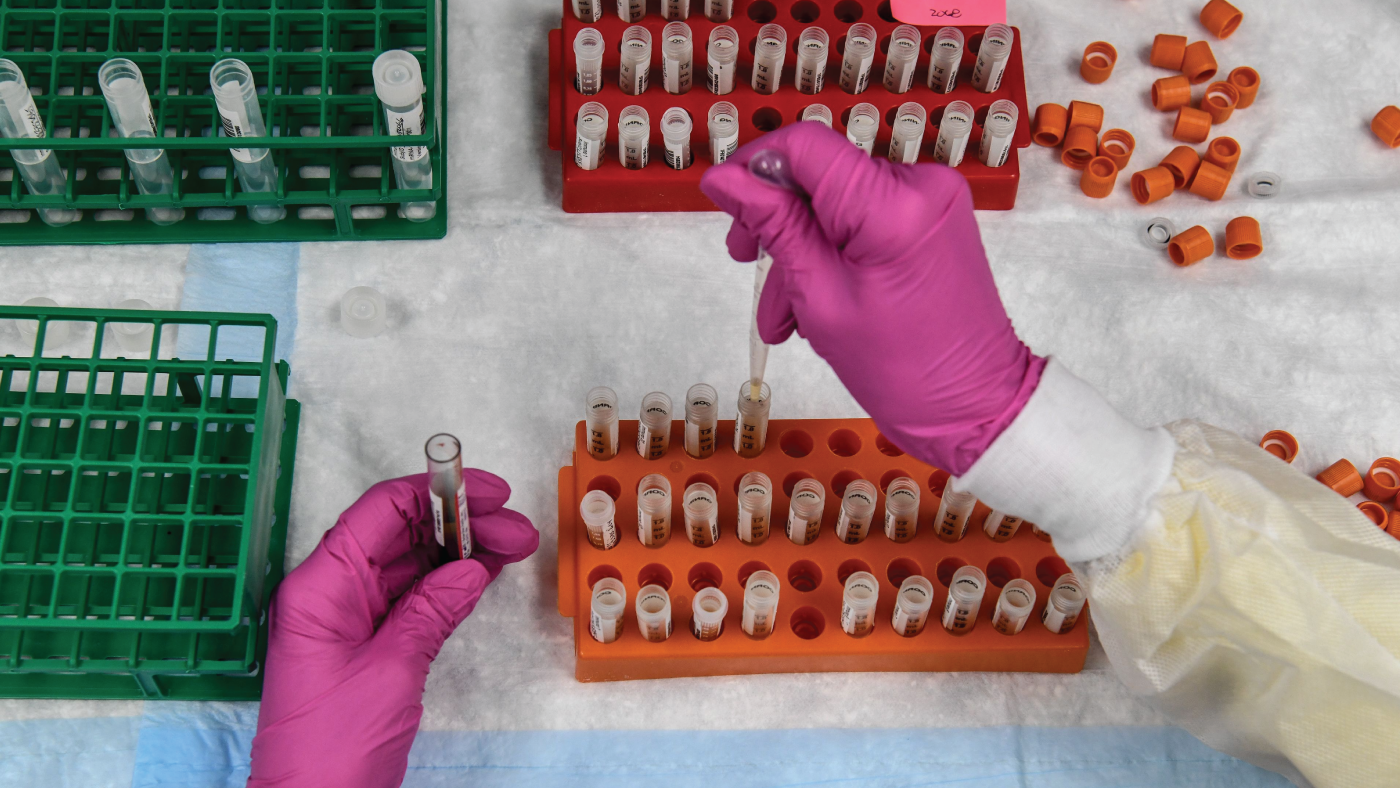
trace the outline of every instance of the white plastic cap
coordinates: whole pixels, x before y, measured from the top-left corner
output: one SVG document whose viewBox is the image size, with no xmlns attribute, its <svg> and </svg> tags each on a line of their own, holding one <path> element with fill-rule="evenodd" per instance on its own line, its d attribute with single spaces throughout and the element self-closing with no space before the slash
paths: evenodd
<svg viewBox="0 0 1400 788">
<path fill-rule="evenodd" d="M 389 50 L 380 54 L 373 63 L 372 75 L 377 97 L 383 104 L 400 107 L 414 105 L 425 91 L 425 87 L 420 66 L 416 58 L 409 52 L 402 50 Z"/>
</svg>

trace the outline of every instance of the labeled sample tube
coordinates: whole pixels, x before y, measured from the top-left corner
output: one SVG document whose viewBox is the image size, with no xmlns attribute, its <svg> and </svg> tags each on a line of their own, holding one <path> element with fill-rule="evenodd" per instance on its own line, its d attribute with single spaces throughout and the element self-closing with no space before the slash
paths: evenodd
<svg viewBox="0 0 1400 788">
<path fill-rule="evenodd" d="M 641 587 L 635 605 L 639 632 L 646 641 L 653 642 L 663 642 L 672 634 L 672 618 L 670 597 L 666 589 L 659 585 L 654 584 Z"/>
<path fill-rule="evenodd" d="M 828 59 L 829 35 L 820 27 L 812 26 L 803 30 L 798 39 L 797 58 L 797 65 L 795 73 L 795 84 L 798 91 L 805 94 L 815 94 L 822 91 Z"/>
<path fill-rule="evenodd" d="M 626 602 L 626 591 L 621 581 L 614 578 L 603 578 L 593 585 L 590 614 L 589 631 L 594 640 L 604 644 L 613 642 L 621 635 L 623 627 L 623 618 Z"/>
<path fill-rule="evenodd" d="M 407 136 L 425 133 L 425 111 L 422 99 L 425 87 L 419 62 L 412 53 L 402 50 L 387 50 L 375 59 L 372 70 L 376 94 L 383 105 L 386 123 L 386 133 L 390 136 Z M 419 145 L 395 146 L 389 149 L 398 189 L 428 190 L 433 188 L 432 164 L 427 147 Z M 434 218 L 437 204 L 431 200 L 401 203 L 400 211 L 404 218 L 420 222 Z"/>
<path fill-rule="evenodd" d="M 822 484 L 814 478 L 800 479 L 794 486 L 791 494 L 789 515 L 786 523 L 785 534 L 792 543 L 802 546 L 809 544 L 819 535 L 824 507 L 825 490 Z"/>
<path fill-rule="evenodd" d="M 603 12 L 603 0 L 572 0 L 572 5 L 575 16 L 578 20 L 587 24 L 595 23 L 601 19 Z"/>
<path fill-rule="evenodd" d="M 829 128 L 833 127 L 834 116 L 830 108 L 822 104 L 812 104 L 804 109 L 801 118 L 802 121 L 813 121 L 821 123 Z"/>
<path fill-rule="evenodd" d="M 1041 622 L 1053 633 L 1062 634 L 1072 629 L 1081 613 L 1087 598 L 1081 583 L 1073 573 L 1066 573 L 1058 578 L 1049 595 L 1046 607 L 1041 613 Z"/>
<path fill-rule="evenodd" d="M 958 70 L 961 63 L 965 41 L 961 30 L 955 27 L 944 27 L 935 35 L 928 75 L 928 87 L 936 93 L 946 94 L 952 92 L 956 86 Z"/>
<path fill-rule="evenodd" d="M 938 537 L 947 542 L 957 542 L 965 536 L 971 515 L 977 501 L 976 496 L 969 492 L 955 492 L 950 481 L 944 490 L 935 520 L 935 527 Z"/>
<path fill-rule="evenodd" d="M 10 60 L 0 58 L 0 138 L 48 138 L 45 126 L 20 68 Z M 52 149 L 13 149 L 9 152 L 28 191 L 35 196 L 65 195 L 66 178 Z M 38 208 L 37 212 L 41 221 L 50 226 L 63 226 L 81 218 L 81 211 L 62 208 Z"/>
<path fill-rule="evenodd" d="M 465 485 L 462 473 L 461 444 L 453 435 L 442 433 L 430 437 L 425 447 L 436 543 L 445 548 L 449 561 L 469 558 L 472 552 L 472 543 Z"/>
<path fill-rule="evenodd" d="M 1010 100 L 998 100 L 991 105 L 985 123 L 979 151 L 979 159 L 989 167 L 995 168 L 1004 166 L 1008 160 L 1019 116 L 1018 106 Z"/>
<path fill-rule="evenodd" d="M 760 570 L 751 574 L 745 584 L 744 605 L 741 622 L 741 629 L 748 635 L 755 638 L 764 638 L 772 633 L 776 621 L 780 590 L 778 578 L 772 571 Z"/>
<path fill-rule="evenodd" d="M 1053 541 L 1051 535 L 1037 526 L 1032 524 L 1031 528 L 1033 536 L 1042 541 L 1049 542 Z"/>
<path fill-rule="evenodd" d="M 601 164 L 604 149 L 608 119 L 608 112 L 605 106 L 597 102 L 589 102 L 581 106 L 578 113 L 576 123 L 577 130 L 576 134 L 575 161 L 576 165 L 585 170 L 596 170 Z"/>
<path fill-rule="evenodd" d="M 920 486 L 910 477 L 901 477 L 892 481 L 886 489 L 885 508 L 885 534 L 892 542 L 901 543 L 913 539 L 917 532 L 918 512 L 921 494 Z"/>
<path fill-rule="evenodd" d="M 625 22 L 633 23 L 641 21 L 644 18 L 646 9 L 646 0 L 617 0 L 617 10 L 619 18 Z"/>
<path fill-rule="evenodd" d="M 715 640 L 722 634 L 724 618 L 728 609 L 727 599 L 718 588 L 708 587 L 697 592 L 692 602 L 691 632 L 698 640 L 705 641 Z"/>
<path fill-rule="evenodd" d="M 663 545 L 669 540 L 671 525 L 671 486 L 669 480 L 661 474 L 649 474 L 639 481 L 637 489 L 638 513 L 638 539 L 644 545 L 650 547 Z"/>
<path fill-rule="evenodd" d="M 585 421 L 589 442 L 589 454 L 596 459 L 604 460 L 609 459 L 616 455 L 618 450 L 618 406 L 616 393 L 609 387 L 602 386 L 591 389 L 586 396 L 586 417 Z"/>
<path fill-rule="evenodd" d="M 637 105 L 629 105 L 619 114 L 618 131 L 619 159 L 627 169 L 644 169 L 649 161 L 649 117 L 645 109 Z"/>
<path fill-rule="evenodd" d="M 739 51 L 739 39 L 736 29 L 726 25 L 721 25 L 714 28 L 709 35 L 707 47 L 707 80 L 710 91 L 717 95 L 727 95 L 733 91 L 737 72 L 737 58 Z"/>
<path fill-rule="evenodd" d="M 603 76 L 602 65 L 604 53 L 604 38 L 600 32 L 592 28 L 583 28 L 576 36 L 574 43 L 576 73 L 574 82 L 576 90 L 583 95 L 595 95 L 602 89 Z"/>
<path fill-rule="evenodd" d="M 156 138 L 157 129 L 149 96 L 139 67 L 131 61 L 123 58 L 116 58 L 103 63 L 98 72 L 98 79 L 110 114 L 119 136 L 125 138 Z M 172 195 L 174 188 L 174 170 L 164 149 L 124 149 L 133 181 L 142 195 Z M 170 207 L 146 208 L 147 219 L 154 224 L 164 226 L 181 221 L 185 214 L 183 209 Z"/>
<path fill-rule="evenodd" d="M 906 93 L 912 87 L 913 79 L 921 42 L 921 35 L 916 27 L 906 24 L 899 26 L 892 32 L 888 50 L 883 82 L 886 89 L 892 93 L 899 94 Z"/>
<path fill-rule="evenodd" d="M 873 154 L 880 121 L 878 109 L 874 105 L 867 103 L 859 103 L 850 110 L 849 118 L 847 124 L 847 139 L 863 151 L 869 156 Z"/>
<path fill-rule="evenodd" d="M 662 42 L 663 87 L 669 94 L 686 94 L 692 88 L 693 72 L 693 49 L 691 28 L 685 22 L 671 22 L 663 28 Z"/>
<path fill-rule="evenodd" d="M 669 447 L 672 406 L 669 396 L 662 392 L 651 392 L 643 397 L 639 417 L 638 435 L 636 443 L 637 453 L 644 459 L 653 460 L 661 458 Z"/>
<path fill-rule="evenodd" d="M 721 164 L 734 154 L 738 146 L 738 134 L 739 126 L 737 109 L 731 102 L 716 102 L 710 109 L 708 116 L 709 142 L 712 163 L 716 165 Z"/>
<path fill-rule="evenodd" d="M 984 523 L 984 531 L 988 537 L 997 542 L 1006 542 L 1014 536 L 1024 521 L 1024 519 L 993 510 L 987 517 Z"/>
<path fill-rule="evenodd" d="M 738 493 L 737 535 L 740 541 L 749 544 L 760 544 L 768 538 L 771 526 L 772 486 L 771 480 L 766 474 L 759 472 L 750 472 L 741 477 Z"/>
<path fill-rule="evenodd" d="M 945 108 L 934 153 L 935 160 L 956 168 L 963 160 L 973 124 L 974 111 L 971 105 L 963 101 L 954 101 Z"/>
<path fill-rule="evenodd" d="M 963 566 L 954 572 L 949 588 L 949 596 L 945 604 L 942 620 L 943 627 L 953 634 L 965 634 L 975 627 L 986 584 L 985 574 L 974 566 Z"/>
<path fill-rule="evenodd" d="M 854 95 L 862 93 L 868 86 L 877 38 L 877 34 L 873 26 L 865 23 L 855 23 L 849 29 L 846 40 L 840 77 L 840 87 L 846 92 Z"/>
<path fill-rule="evenodd" d="M 853 637 L 863 637 L 869 635 L 874 629 L 875 614 L 878 598 L 878 582 L 874 576 L 868 572 L 855 572 L 848 577 L 844 587 L 840 620 L 842 631 Z"/>
<path fill-rule="evenodd" d="M 922 145 L 927 117 L 926 111 L 918 102 L 907 102 L 899 107 L 892 127 L 889 154 L 889 160 L 894 163 L 913 164 L 917 162 Z"/>
<path fill-rule="evenodd" d="M 664 19 L 673 20 L 683 20 L 688 19 L 690 0 L 663 0 L 663 7 L 662 11 Z"/>
<path fill-rule="evenodd" d="M 607 493 L 601 490 L 593 490 L 586 494 L 580 503 L 580 514 L 584 522 L 588 540 L 594 547 L 604 550 L 612 549 L 619 543 L 619 534 L 615 522 L 615 503 Z"/>
<path fill-rule="evenodd" d="M 1031 615 L 1035 603 L 1036 593 L 1033 586 L 1025 579 L 1014 579 L 1007 582 L 1002 590 L 992 617 L 992 626 L 998 632 L 1005 635 L 1014 635 L 1020 632 Z"/>
<path fill-rule="evenodd" d="M 228 137 L 263 137 L 268 136 L 259 104 L 252 72 L 243 61 L 233 58 L 217 61 L 210 72 L 210 81 L 224 135 Z M 268 148 L 231 148 L 230 152 L 241 189 L 245 192 L 275 194 L 277 187 L 277 168 Z M 278 221 L 286 217 L 286 210 L 282 205 L 248 205 L 248 218 L 264 224 Z"/>
<path fill-rule="evenodd" d="M 640 95 L 648 89 L 651 52 L 651 34 L 646 28 L 639 25 L 634 25 L 624 30 L 619 61 L 619 87 L 625 95 Z"/>
<path fill-rule="evenodd" d="M 661 127 L 666 165 L 675 170 L 684 170 L 693 163 L 693 153 L 691 145 L 692 123 L 690 116 L 683 108 L 674 107 L 667 110 L 662 116 Z"/>
<path fill-rule="evenodd" d="M 754 60 L 751 84 L 754 92 L 763 95 L 769 95 L 778 91 L 787 48 L 787 32 L 781 25 L 767 24 L 760 28 L 754 54 Z"/>
<path fill-rule="evenodd" d="M 711 486 L 702 482 L 697 482 L 686 488 L 683 499 L 683 511 L 687 535 L 692 544 L 702 547 L 707 547 L 715 544 L 719 537 L 717 493 Z"/>
<path fill-rule="evenodd" d="M 992 93 L 999 89 L 1014 40 L 1014 31 L 1009 26 L 1002 24 L 995 24 L 986 28 L 979 50 L 971 80 L 974 88 L 985 93 Z"/>
<path fill-rule="evenodd" d="M 927 579 L 916 574 L 905 579 L 897 593 L 892 620 L 892 627 L 896 634 L 905 637 L 913 637 L 922 631 L 926 623 L 933 604 L 935 591 L 932 585 Z"/>
<path fill-rule="evenodd" d="M 688 455 L 697 459 L 703 459 L 713 454 L 717 443 L 716 439 L 718 408 L 717 392 L 711 385 L 700 383 L 689 388 L 686 394 L 685 411 L 685 449 Z"/>
<path fill-rule="evenodd" d="M 771 402 L 771 389 L 765 382 L 760 387 L 758 400 L 751 399 L 751 385 L 747 382 L 742 386 L 738 399 L 734 438 L 734 450 L 740 457 L 751 458 L 758 456 L 765 449 Z"/>
<path fill-rule="evenodd" d="M 706 0 L 705 5 L 705 12 L 707 19 L 713 22 L 727 22 L 732 16 L 733 4 L 733 0 Z"/>
<path fill-rule="evenodd" d="M 857 544 L 863 541 L 868 535 L 876 507 L 877 490 L 874 484 L 864 479 L 850 481 L 846 488 L 836 523 L 836 533 L 839 540 L 847 544 Z"/>
</svg>

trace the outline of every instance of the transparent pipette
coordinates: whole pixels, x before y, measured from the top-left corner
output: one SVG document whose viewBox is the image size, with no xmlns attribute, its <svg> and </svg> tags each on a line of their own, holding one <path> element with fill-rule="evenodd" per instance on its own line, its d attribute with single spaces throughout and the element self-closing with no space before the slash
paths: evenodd
<svg viewBox="0 0 1400 788">
<path fill-rule="evenodd" d="M 755 266 L 755 281 L 753 295 L 753 317 L 750 328 L 750 400 L 759 401 L 770 347 L 762 340 L 758 326 L 758 312 L 762 291 L 773 262 L 772 258 L 761 247 Z M 754 177 L 776 187 L 786 189 L 800 195 L 804 193 L 792 177 L 786 157 L 780 152 L 770 149 L 758 151 L 750 160 L 747 168 Z"/>
</svg>

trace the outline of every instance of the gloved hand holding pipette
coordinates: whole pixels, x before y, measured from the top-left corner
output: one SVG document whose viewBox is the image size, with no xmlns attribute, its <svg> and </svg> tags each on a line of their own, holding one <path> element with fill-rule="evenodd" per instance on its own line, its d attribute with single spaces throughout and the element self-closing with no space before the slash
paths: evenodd
<svg viewBox="0 0 1400 788">
<path fill-rule="evenodd" d="M 1333 491 L 1236 435 L 1190 420 L 1148 430 L 1129 423 L 1103 397 L 1058 362 L 1037 357 L 1019 341 L 1004 310 L 982 248 L 966 181 L 941 164 L 895 165 L 865 156 L 840 135 L 816 123 L 797 123 L 764 136 L 706 174 L 701 188 L 735 220 L 727 243 L 736 260 L 754 260 L 760 246 L 774 257 L 757 316 L 762 337 L 776 344 L 797 330 L 831 366 L 888 438 L 908 453 L 957 474 L 954 489 L 971 491 L 994 509 L 1024 516 L 1052 535 L 1057 549 L 1087 583 L 1099 637 L 1121 679 L 1209 745 L 1285 775 L 1301 786 L 1394 787 L 1400 763 L 1400 546 Z M 781 153 L 796 189 L 776 188 L 753 176 L 746 165 L 760 148 Z"/>
</svg>

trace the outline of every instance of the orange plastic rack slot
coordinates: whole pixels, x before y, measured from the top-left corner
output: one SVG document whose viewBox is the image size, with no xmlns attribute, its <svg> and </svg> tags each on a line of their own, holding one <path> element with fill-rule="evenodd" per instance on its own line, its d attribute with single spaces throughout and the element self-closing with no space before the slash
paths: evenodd
<svg viewBox="0 0 1400 788">
<path fill-rule="evenodd" d="M 684 453 L 684 422 L 673 421 L 670 449 L 658 460 L 644 460 L 632 450 L 638 430 L 637 421 L 619 422 L 619 455 L 605 461 L 588 456 L 584 422 L 577 424 L 573 463 L 559 472 L 559 613 L 573 618 L 577 680 L 598 681 L 791 672 L 968 671 L 1072 673 L 1082 670 L 1089 646 L 1087 621 L 1080 620 L 1066 634 L 1053 634 L 1038 622 L 1054 581 L 1069 569 L 1047 542 L 1036 539 L 1028 522 L 1008 542 L 993 542 L 981 529 L 989 510 L 979 502 L 962 541 L 943 543 L 931 528 L 948 475 L 899 452 L 867 419 L 771 420 L 766 450 L 754 459 L 741 459 L 724 439 L 712 457 L 697 460 Z M 894 543 L 883 534 L 884 494 L 880 494 L 869 537 L 854 546 L 837 541 L 834 530 L 842 492 L 849 482 L 862 477 L 882 488 L 903 475 L 920 484 L 919 530 L 911 542 Z M 965 563 L 984 569 L 989 581 L 975 628 L 961 637 L 948 633 L 939 622 L 952 572 Z M 673 533 L 663 546 L 646 548 L 636 537 L 637 485 L 642 476 L 663 473 L 673 490 Z M 738 479 L 751 470 L 765 473 L 773 480 L 772 534 L 755 546 L 741 542 L 736 534 Z M 752 639 L 742 631 L 743 578 L 762 568 L 774 572 L 781 583 L 776 629 L 765 639 Z M 856 570 L 873 572 L 880 584 L 875 630 L 863 639 L 847 636 L 839 624 L 844 579 Z M 827 487 L 821 534 L 807 546 L 794 545 L 783 533 L 793 484 L 810 476 Z M 707 548 L 696 547 L 687 539 L 681 515 L 681 493 L 693 480 L 706 482 L 719 492 L 720 540 Z M 608 645 L 593 640 L 588 631 L 592 583 L 605 576 L 620 579 L 628 592 L 622 634 Z M 912 573 L 926 577 L 937 590 L 930 618 L 921 634 L 905 639 L 890 627 L 897 586 Z M 1023 631 L 1011 637 L 996 632 L 990 621 L 1002 585 L 1019 576 L 1031 582 L 1037 591 L 1036 609 Z M 669 587 L 674 633 L 663 642 L 647 642 L 638 631 L 633 602 L 640 587 L 651 582 Z M 603 490 L 615 498 L 620 542 L 608 551 L 591 546 L 579 514 L 579 500 L 590 490 Z M 729 600 L 721 636 L 702 643 L 690 633 L 691 602 L 696 591 L 716 585 Z M 718 435 L 732 434 L 733 421 L 720 421 Z"/>
</svg>

